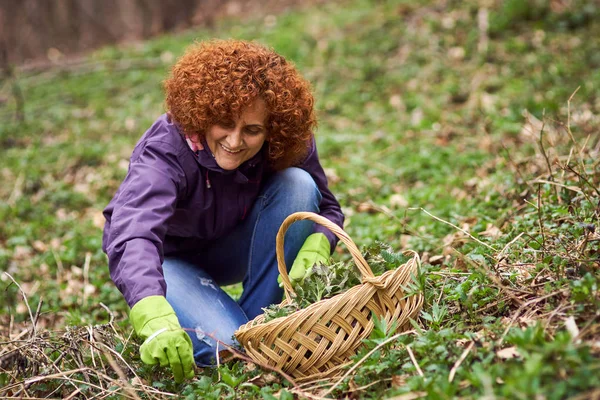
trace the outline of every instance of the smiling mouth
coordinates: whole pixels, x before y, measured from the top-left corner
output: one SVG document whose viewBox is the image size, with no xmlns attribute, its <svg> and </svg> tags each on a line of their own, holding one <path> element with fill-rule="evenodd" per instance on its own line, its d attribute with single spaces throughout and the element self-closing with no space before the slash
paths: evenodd
<svg viewBox="0 0 600 400">
<path fill-rule="evenodd" d="M 241 152 L 242 151 L 241 149 L 239 150 L 234 151 L 228 148 L 222 144 L 219 143 L 219 144 L 224 151 L 229 154 L 237 154 Z"/>
</svg>

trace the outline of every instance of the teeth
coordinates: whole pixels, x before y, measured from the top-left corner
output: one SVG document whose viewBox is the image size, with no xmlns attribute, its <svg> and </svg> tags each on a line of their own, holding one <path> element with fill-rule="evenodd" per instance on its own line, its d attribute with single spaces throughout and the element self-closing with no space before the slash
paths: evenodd
<svg viewBox="0 0 600 400">
<path fill-rule="evenodd" d="M 226 152 L 234 154 L 241 152 L 243 150 L 240 150 L 234 151 L 221 144 L 220 145 Z"/>
</svg>

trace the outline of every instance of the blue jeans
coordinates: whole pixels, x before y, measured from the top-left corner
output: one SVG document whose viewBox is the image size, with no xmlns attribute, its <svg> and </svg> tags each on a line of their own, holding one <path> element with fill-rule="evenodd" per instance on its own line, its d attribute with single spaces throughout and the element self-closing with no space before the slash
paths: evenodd
<svg viewBox="0 0 600 400">
<path fill-rule="evenodd" d="M 163 263 L 163 271 L 167 287 L 166 298 L 174 309 L 182 327 L 186 329 L 192 340 L 196 363 L 201 366 L 211 365 L 215 359 L 217 346 L 215 339 L 229 345 L 235 344 L 233 334 L 239 327 L 263 312 L 261 308 L 281 302 L 283 293 L 277 282 L 278 272 L 275 248 L 275 238 L 281 224 L 288 215 L 298 211 L 318 212 L 321 195 L 311 176 L 305 171 L 298 168 L 289 168 L 275 174 L 266 184 L 245 220 L 225 236 L 210 242 L 198 255 L 183 257 L 166 257 Z M 289 269 L 305 240 L 313 231 L 313 223 L 309 221 L 300 221 L 293 224 L 287 231 L 284 244 L 286 265 Z M 218 286 L 243 282 L 243 294 L 237 303 Z M 225 349 L 221 344 L 219 351 Z"/>
</svg>

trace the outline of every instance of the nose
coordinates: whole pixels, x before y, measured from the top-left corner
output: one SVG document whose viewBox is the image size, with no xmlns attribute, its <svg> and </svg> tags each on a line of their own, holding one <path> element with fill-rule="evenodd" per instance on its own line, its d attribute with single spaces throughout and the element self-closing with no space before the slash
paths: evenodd
<svg viewBox="0 0 600 400">
<path fill-rule="evenodd" d="M 243 142 L 242 134 L 240 128 L 236 127 L 231 131 L 230 132 L 227 137 L 227 146 L 233 150 L 237 150 L 238 148 L 242 146 Z"/>
</svg>

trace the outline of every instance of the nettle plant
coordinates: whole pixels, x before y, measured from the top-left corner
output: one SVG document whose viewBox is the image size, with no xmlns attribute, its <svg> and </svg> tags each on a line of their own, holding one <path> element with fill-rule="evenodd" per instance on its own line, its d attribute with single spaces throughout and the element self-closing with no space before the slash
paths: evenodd
<svg viewBox="0 0 600 400">
<path fill-rule="evenodd" d="M 276 304 L 265 308 L 265 322 L 281 317 L 287 316 L 316 302 L 333 297 L 361 283 L 361 276 L 359 271 L 351 260 L 343 261 L 334 262 L 327 266 L 319 265 L 313 266 L 306 278 L 294 286 L 297 296 L 284 305 Z M 410 256 L 400 253 L 395 253 L 388 244 L 377 241 L 374 245 L 368 246 L 362 250 L 363 256 L 371 268 L 375 276 L 380 276 L 384 271 L 395 269 L 409 260 Z M 407 286 L 407 295 L 421 291 L 418 282 L 418 277 L 413 277 L 414 283 Z"/>
</svg>

